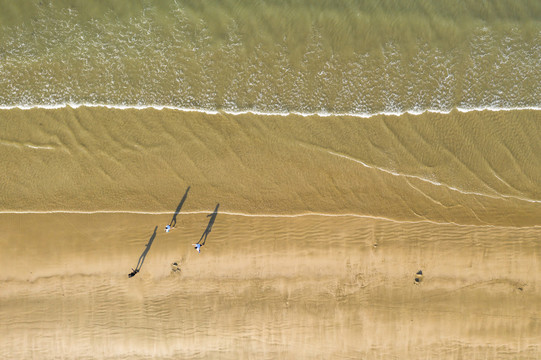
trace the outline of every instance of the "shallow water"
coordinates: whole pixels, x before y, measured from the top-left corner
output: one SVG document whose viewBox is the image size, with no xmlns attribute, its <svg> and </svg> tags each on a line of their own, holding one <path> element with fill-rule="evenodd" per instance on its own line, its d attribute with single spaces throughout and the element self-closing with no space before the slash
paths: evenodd
<svg viewBox="0 0 541 360">
<path fill-rule="evenodd" d="M 539 108 L 541 96 L 541 4 L 536 0 L 483 2 L 473 1 L 366 1 L 299 2 L 253 1 L 95 2 L 71 1 L 2 2 L 0 38 L 0 106 L 64 104 L 165 105 L 203 110 L 224 109 L 234 111 L 371 114 L 385 112 L 421 111 L 428 109 L 449 111 L 454 108 Z"/>
</svg>

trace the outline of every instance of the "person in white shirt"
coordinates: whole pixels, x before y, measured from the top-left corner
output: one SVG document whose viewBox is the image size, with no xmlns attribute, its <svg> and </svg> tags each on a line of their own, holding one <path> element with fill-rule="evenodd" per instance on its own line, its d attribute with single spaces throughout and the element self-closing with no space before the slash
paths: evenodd
<svg viewBox="0 0 541 360">
<path fill-rule="evenodd" d="M 199 254 L 200 252 L 200 250 L 203 245 L 204 244 L 199 244 L 200 243 L 196 244 L 192 244 L 194 247 L 198 252 Z"/>
</svg>

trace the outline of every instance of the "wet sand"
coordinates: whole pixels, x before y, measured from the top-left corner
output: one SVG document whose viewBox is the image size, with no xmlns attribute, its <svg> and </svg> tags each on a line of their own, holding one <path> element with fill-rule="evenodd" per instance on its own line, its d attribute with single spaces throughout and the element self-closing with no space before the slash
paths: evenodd
<svg viewBox="0 0 541 360">
<path fill-rule="evenodd" d="M 0 163 L 5 170 L 0 176 L 3 185 L 2 202 L 4 211 L 117 211 L 172 212 L 188 186 L 192 186 L 189 209 L 199 211 L 213 208 L 217 202 L 224 204 L 221 211 L 253 214 L 296 214 L 303 213 L 354 214 L 408 221 L 426 220 L 447 223 L 511 226 L 539 225 L 541 212 L 541 167 L 540 114 L 535 111 L 513 111 L 384 116 L 370 118 L 239 115 L 188 113 L 171 110 L 118 110 L 101 108 L 12 110 L 0 111 L 4 130 L 0 142 L 3 152 Z"/>
<path fill-rule="evenodd" d="M 541 354 L 540 276 L 541 235 L 539 117 L 536 111 L 455 113 L 374 117 L 369 119 L 339 117 L 319 118 L 212 115 L 151 110 L 79 109 L 3 111 L 0 163 L 5 170 L 1 175 L 0 254 L 0 322 L 2 326 L 0 357 L 17 359 L 36 358 L 168 359 L 187 358 L 352 358 L 537 359 Z M 190 246 L 203 234 L 216 203 L 221 203 L 216 221 L 200 255 Z M 163 229 L 189 185 L 190 191 L 178 217 L 177 227 L 167 235 Z M 138 275 L 128 280 L 156 226 L 158 230 Z M 423 271 L 422 282 L 415 283 L 415 273 Z"/>
</svg>

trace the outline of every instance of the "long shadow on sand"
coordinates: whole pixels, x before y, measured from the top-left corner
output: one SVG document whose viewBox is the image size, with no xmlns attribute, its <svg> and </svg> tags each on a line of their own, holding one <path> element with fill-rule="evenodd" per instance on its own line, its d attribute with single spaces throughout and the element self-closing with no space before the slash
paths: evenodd
<svg viewBox="0 0 541 360">
<path fill-rule="evenodd" d="M 182 207 L 186 199 L 191 186 L 188 186 L 188 187 L 183 197 L 177 207 L 174 214 L 172 219 L 169 225 L 170 226 L 173 228 L 174 228 L 177 222 L 177 216 L 181 210 Z"/>
<path fill-rule="evenodd" d="M 208 235 L 211 231 L 217 215 L 220 204 L 218 203 L 212 214 L 207 215 L 207 217 L 211 217 L 207 226 L 207 227 L 201 237 L 197 244 L 200 244 L 201 246 L 205 245 L 206 240 Z"/>
<path fill-rule="evenodd" d="M 158 226 L 156 226 L 153 233 L 148 242 L 145 249 L 141 255 L 138 261 L 137 265 L 135 269 L 132 269 L 132 272 L 127 276 L 131 277 L 135 276 L 140 270 L 154 240 L 155 239 Z"/>
</svg>

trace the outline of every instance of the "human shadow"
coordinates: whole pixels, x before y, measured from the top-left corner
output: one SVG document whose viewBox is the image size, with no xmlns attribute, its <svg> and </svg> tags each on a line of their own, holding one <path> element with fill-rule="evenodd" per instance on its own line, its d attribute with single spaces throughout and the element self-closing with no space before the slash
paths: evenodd
<svg viewBox="0 0 541 360">
<path fill-rule="evenodd" d="M 176 226 L 177 220 L 177 216 L 181 210 L 182 207 L 186 199 L 191 186 L 188 186 L 188 187 L 183 197 L 177 207 L 174 214 L 172 219 L 170 223 L 169 222 L 169 226 L 173 228 Z"/>
<path fill-rule="evenodd" d="M 130 278 L 136 275 L 140 270 L 142 266 L 150 248 L 156 236 L 156 234 L 158 226 L 156 226 L 152 235 L 147 244 L 145 249 L 141 255 L 138 261 L 137 265 L 135 269 L 132 268 L 132 272 L 128 275 Z"/>
<path fill-rule="evenodd" d="M 206 229 L 205 230 L 200 239 L 197 243 L 201 246 L 205 245 L 206 240 L 208 236 L 208 235 L 211 231 L 217 215 L 219 206 L 219 202 L 212 213 L 206 216 L 211 218 L 210 219 Z"/>
</svg>

